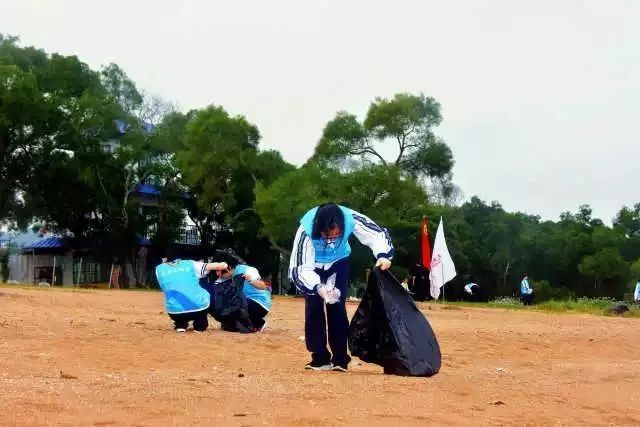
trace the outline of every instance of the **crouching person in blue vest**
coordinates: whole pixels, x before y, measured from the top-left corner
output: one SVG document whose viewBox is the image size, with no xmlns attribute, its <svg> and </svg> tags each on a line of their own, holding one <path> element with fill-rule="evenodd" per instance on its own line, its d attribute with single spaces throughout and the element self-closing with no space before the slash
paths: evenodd
<svg viewBox="0 0 640 427">
<path fill-rule="evenodd" d="M 247 308 L 250 321 L 255 331 L 261 332 L 265 330 L 266 326 L 265 318 L 269 312 L 271 307 L 271 290 L 268 284 L 262 280 L 259 271 L 254 267 L 244 264 L 239 263 L 235 257 L 226 257 L 225 261 L 228 266 L 226 270 L 218 270 L 216 273 L 220 281 L 226 280 L 240 276 L 244 279 L 243 287 L 242 291 L 247 303 Z"/>
<path fill-rule="evenodd" d="M 210 294 L 200 286 L 199 279 L 204 278 L 210 272 L 216 270 L 223 270 L 228 268 L 227 263 L 206 263 L 189 260 L 176 259 L 169 262 L 170 255 L 166 254 L 162 259 L 162 263 L 156 267 L 155 271 L 160 288 L 164 291 L 166 309 L 169 316 L 174 321 L 174 328 L 176 332 L 186 332 L 189 322 L 193 322 L 193 329 L 198 332 L 204 332 L 208 326 L 207 314 L 210 303 Z"/>
<path fill-rule="evenodd" d="M 303 216 L 294 241 L 289 270 L 290 279 L 305 296 L 305 336 L 307 349 L 311 352 L 311 360 L 304 368 L 314 370 L 331 370 L 347 372 L 350 359 L 347 350 L 348 320 L 345 303 L 348 293 L 350 270 L 349 258 L 351 250 L 348 240 L 352 234 L 362 243 L 370 248 L 377 259 L 376 266 L 383 270 L 390 268 L 394 249 L 387 231 L 376 224 L 369 218 L 348 208 L 331 203 L 327 203 L 312 209 Z M 327 349 L 327 325 L 328 327 L 328 340 L 332 354 Z"/>
</svg>

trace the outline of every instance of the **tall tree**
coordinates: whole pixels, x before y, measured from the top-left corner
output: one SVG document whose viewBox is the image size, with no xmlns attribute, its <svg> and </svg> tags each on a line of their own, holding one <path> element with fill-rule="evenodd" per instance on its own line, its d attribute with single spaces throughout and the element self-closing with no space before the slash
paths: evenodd
<svg viewBox="0 0 640 427">
<path fill-rule="evenodd" d="M 192 218 L 198 227 L 203 239 L 210 241 L 215 235 L 216 230 L 228 223 L 231 218 L 241 210 L 250 207 L 252 203 L 238 203 L 238 199 L 243 195 L 239 189 L 248 187 L 243 183 L 253 180 L 247 166 L 249 157 L 255 155 L 260 136 L 258 129 L 241 116 L 232 117 L 221 107 L 211 106 L 205 109 L 195 112 L 186 124 L 183 142 L 184 146 L 176 155 L 176 161 L 185 182 L 191 189 L 193 196 L 191 210 Z M 252 185 L 247 190 L 252 193 Z"/>
<path fill-rule="evenodd" d="M 433 133 L 433 128 L 439 125 L 442 120 L 439 103 L 429 96 L 401 93 L 395 95 L 393 99 L 377 98 L 370 106 L 363 123 L 359 122 L 355 115 L 345 112 L 340 112 L 326 125 L 321 139 L 316 148 L 312 160 L 326 166 L 333 165 L 347 169 L 359 164 L 378 163 L 384 166 L 394 166 L 410 176 L 419 177 L 445 177 L 453 168 L 453 156 L 449 147 Z M 384 154 L 389 151 L 388 145 L 395 146 L 396 155 L 390 158 Z"/>
</svg>

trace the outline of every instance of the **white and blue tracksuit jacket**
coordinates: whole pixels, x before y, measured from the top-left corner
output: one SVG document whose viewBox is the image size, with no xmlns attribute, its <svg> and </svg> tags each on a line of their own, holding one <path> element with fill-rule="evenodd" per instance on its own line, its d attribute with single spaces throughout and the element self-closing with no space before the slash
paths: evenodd
<svg viewBox="0 0 640 427">
<path fill-rule="evenodd" d="M 294 240 L 289 269 L 289 278 L 302 293 L 313 294 L 321 281 L 316 269 L 327 270 L 337 261 L 347 258 L 351 253 L 351 249 L 348 239 L 352 234 L 363 244 L 369 247 L 376 258 L 384 258 L 391 259 L 394 253 L 394 248 L 387 230 L 379 226 L 369 218 L 364 215 L 343 206 L 339 206 L 344 216 L 345 223 L 342 236 L 336 242 L 328 243 L 324 238 L 312 239 L 313 220 L 318 209 L 317 207 L 310 210 L 302 218 Z"/>
</svg>

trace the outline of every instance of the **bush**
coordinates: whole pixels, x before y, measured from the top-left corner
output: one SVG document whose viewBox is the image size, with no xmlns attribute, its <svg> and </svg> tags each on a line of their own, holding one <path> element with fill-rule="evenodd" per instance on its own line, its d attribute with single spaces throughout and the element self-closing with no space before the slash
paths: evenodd
<svg viewBox="0 0 640 427">
<path fill-rule="evenodd" d="M 538 303 L 551 300 L 575 300 L 575 294 L 570 290 L 564 287 L 560 287 L 556 288 L 551 286 L 548 281 L 544 280 L 536 281 L 533 285 L 535 300 Z"/>
<path fill-rule="evenodd" d="M 603 297 L 593 298 L 581 297 L 576 300 L 579 305 L 596 309 L 605 309 L 618 302 L 615 298 L 609 297 Z"/>
<path fill-rule="evenodd" d="M 539 308 L 544 310 L 555 311 L 576 311 L 597 314 L 604 314 L 618 301 L 614 298 L 608 297 L 591 298 L 581 297 L 576 300 L 551 300 L 540 304 Z"/>
</svg>

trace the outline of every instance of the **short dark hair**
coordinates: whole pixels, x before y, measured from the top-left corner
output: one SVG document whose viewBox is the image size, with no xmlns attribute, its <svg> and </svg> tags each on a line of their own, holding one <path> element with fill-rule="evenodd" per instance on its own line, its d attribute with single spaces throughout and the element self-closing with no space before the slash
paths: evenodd
<svg viewBox="0 0 640 427">
<path fill-rule="evenodd" d="M 325 232 L 337 227 L 342 230 L 344 230 L 345 221 L 343 212 L 337 204 L 333 203 L 326 203 L 320 205 L 317 210 L 313 222 L 312 239 L 317 239 L 321 237 L 321 233 Z"/>
<path fill-rule="evenodd" d="M 177 258 L 179 258 L 180 254 L 179 250 L 174 246 L 168 246 L 163 249 L 162 254 L 162 258 L 166 258 L 171 261 Z"/>
<path fill-rule="evenodd" d="M 239 264 L 244 264 L 244 262 L 236 253 L 229 249 L 224 250 L 216 250 L 213 258 L 213 262 L 225 262 L 231 268 L 235 268 Z"/>
</svg>

